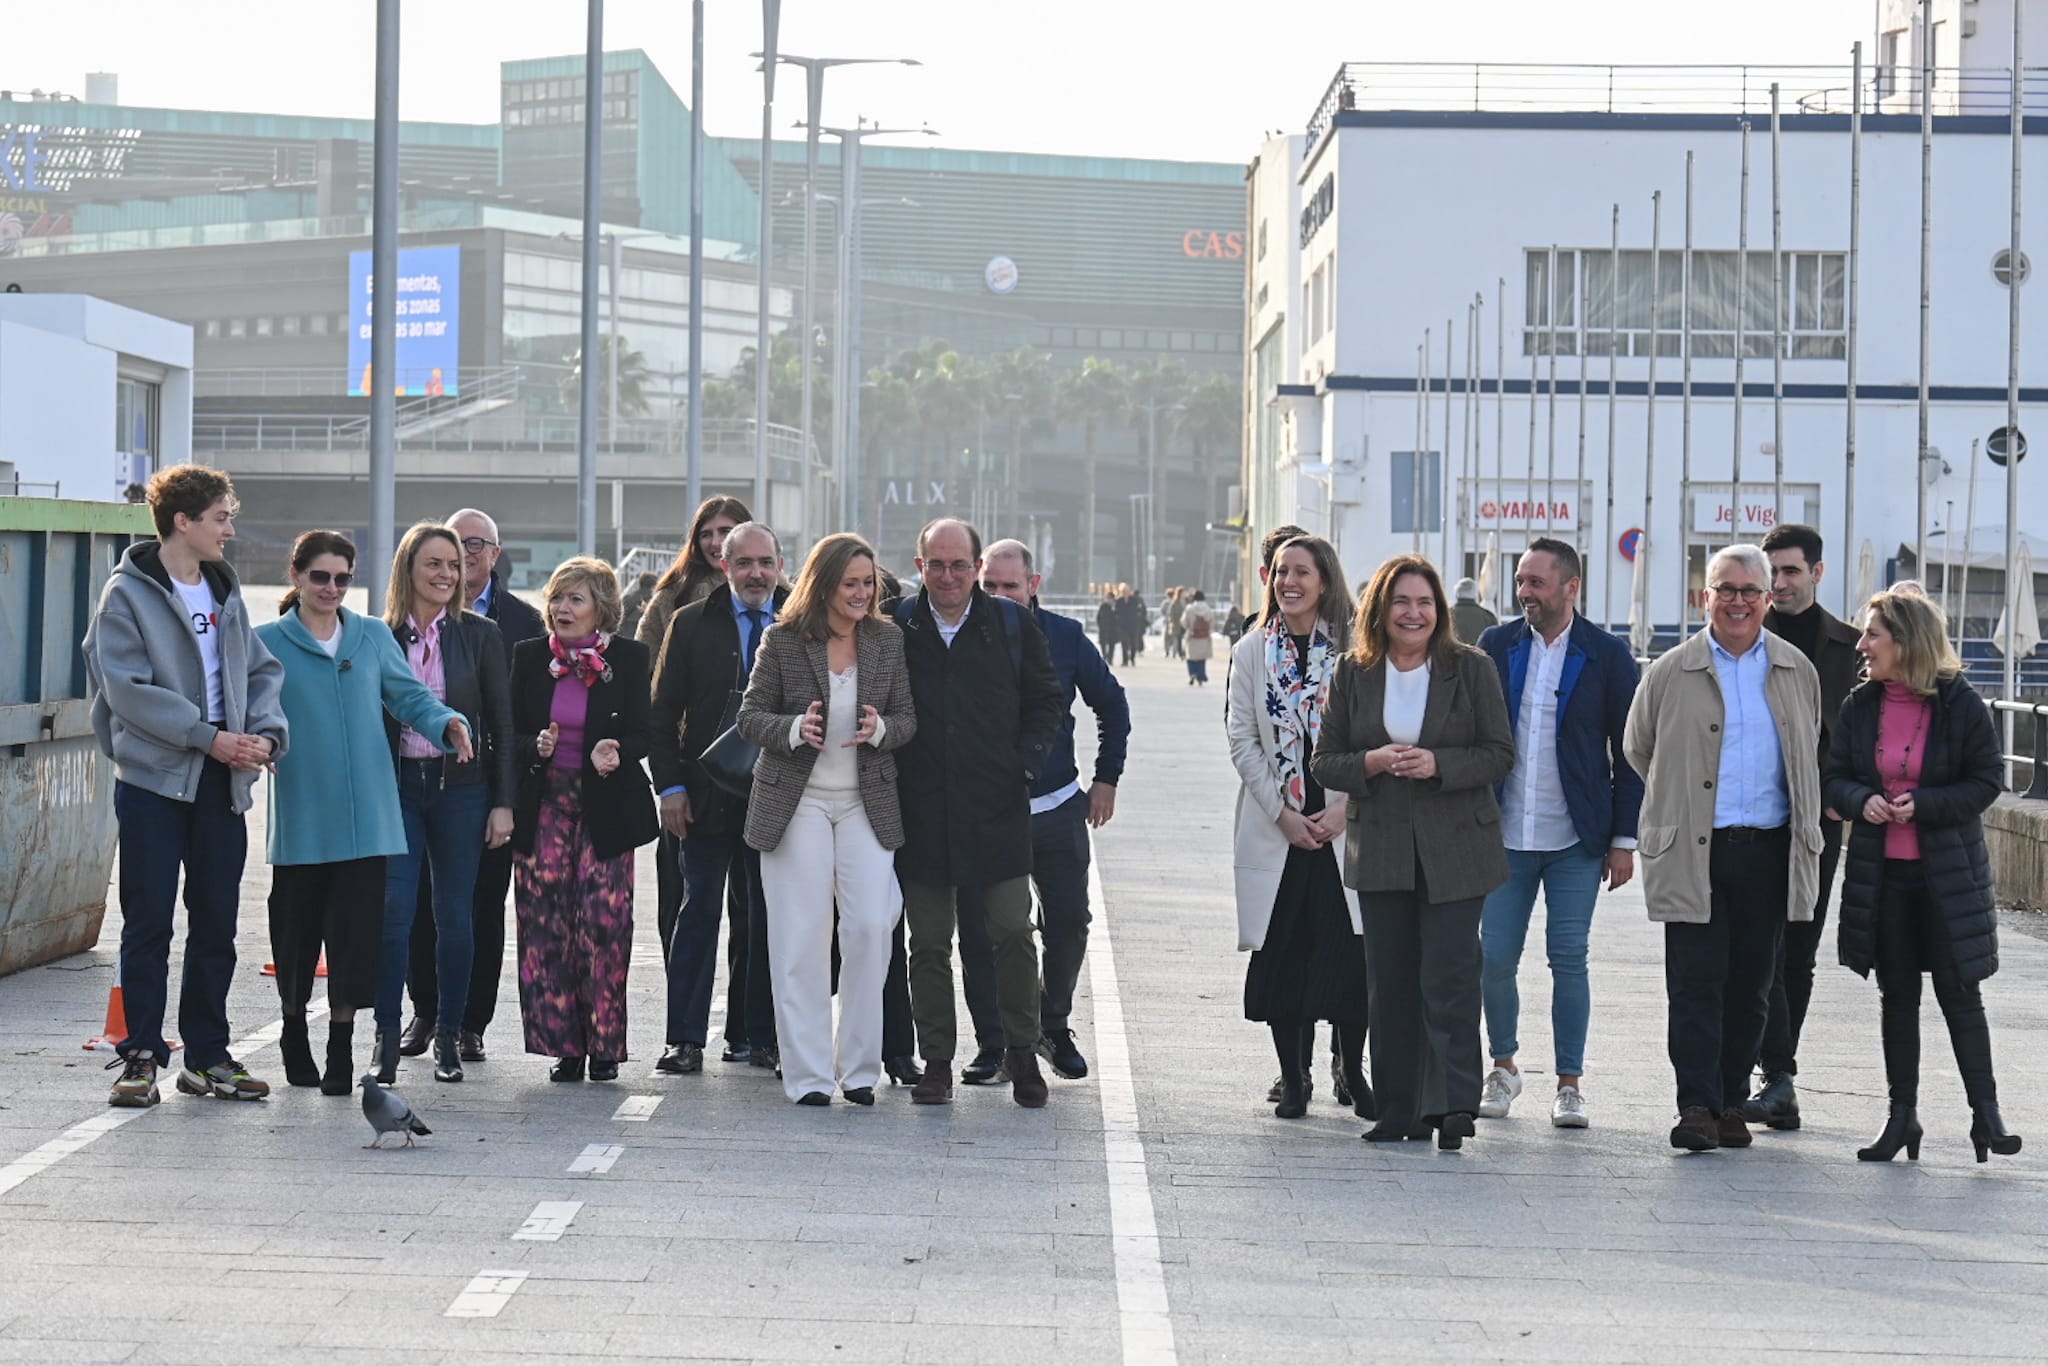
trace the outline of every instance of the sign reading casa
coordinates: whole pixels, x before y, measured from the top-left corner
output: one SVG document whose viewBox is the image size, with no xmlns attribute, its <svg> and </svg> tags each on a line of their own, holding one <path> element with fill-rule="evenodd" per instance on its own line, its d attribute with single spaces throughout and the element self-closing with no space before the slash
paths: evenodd
<svg viewBox="0 0 2048 1366">
<path fill-rule="evenodd" d="M 1242 260 L 1244 253 L 1244 235 L 1242 231 L 1221 232 L 1190 228 L 1183 236 L 1181 246 L 1184 256 L 1194 259 Z"/>
</svg>

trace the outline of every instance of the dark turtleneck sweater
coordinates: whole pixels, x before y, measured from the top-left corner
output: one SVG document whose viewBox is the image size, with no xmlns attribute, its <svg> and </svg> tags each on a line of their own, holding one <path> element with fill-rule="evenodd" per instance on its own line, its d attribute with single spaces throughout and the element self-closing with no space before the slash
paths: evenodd
<svg viewBox="0 0 2048 1366">
<path fill-rule="evenodd" d="M 1797 615 L 1787 615 L 1774 608 L 1768 613 L 1767 623 L 1775 633 L 1800 649 L 1810 662 L 1816 662 L 1822 635 L 1822 611 L 1817 601 Z"/>
</svg>

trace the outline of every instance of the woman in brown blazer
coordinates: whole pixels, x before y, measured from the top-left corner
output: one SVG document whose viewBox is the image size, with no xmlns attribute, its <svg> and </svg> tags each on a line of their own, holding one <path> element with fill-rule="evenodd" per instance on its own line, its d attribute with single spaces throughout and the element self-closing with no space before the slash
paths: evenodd
<svg viewBox="0 0 2048 1366">
<path fill-rule="evenodd" d="M 1344 881 L 1359 893 L 1369 980 L 1369 1040 L 1379 1122 L 1363 1136 L 1370 1141 L 1396 1141 L 1436 1130 L 1439 1149 L 1457 1149 L 1473 1132 L 1482 1074 L 1480 915 L 1485 895 L 1507 878 L 1507 866 L 1494 790 L 1514 766 L 1515 748 L 1497 671 L 1486 654 L 1456 642 L 1438 571 L 1420 556 L 1398 556 L 1379 567 L 1360 602 L 1353 652 L 1338 667 L 1310 769 L 1325 788 L 1350 794 Z"/>
<path fill-rule="evenodd" d="M 836 534 L 817 543 L 777 621 L 763 637 L 738 717 L 741 734 L 761 747 L 743 837 L 759 853 L 784 1092 L 800 1105 L 827 1106 L 835 1081 L 853 1104 L 872 1105 L 883 1059 L 883 990 L 902 901 L 891 852 L 905 842 L 892 751 L 912 738 L 916 724 L 900 628 L 880 616 L 874 550 L 856 534 Z M 841 1010 L 836 1045 L 833 1033 L 831 967 L 835 900 L 838 911 Z"/>
</svg>

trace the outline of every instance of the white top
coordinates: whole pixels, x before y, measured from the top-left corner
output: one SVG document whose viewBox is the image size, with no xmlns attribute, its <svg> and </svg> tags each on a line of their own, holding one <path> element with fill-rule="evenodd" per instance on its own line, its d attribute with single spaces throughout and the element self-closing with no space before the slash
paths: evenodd
<svg viewBox="0 0 2048 1366">
<path fill-rule="evenodd" d="M 1505 847 L 1513 850 L 1550 852 L 1570 848 L 1579 842 L 1562 787 L 1557 755 L 1559 689 L 1570 637 L 1569 625 L 1547 644 L 1539 633 L 1531 632 L 1530 652 L 1515 729 L 1516 760 L 1503 790 L 1502 823 Z"/>
<path fill-rule="evenodd" d="M 856 666 L 829 675 L 830 695 L 827 701 L 823 748 L 817 756 L 807 786 L 807 792 L 852 792 L 858 789 L 857 753 L 848 744 L 856 732 L 859 716 Z"/>
<path fill-rule="evenodd" d="M 315 636 L 316 641 L 331 658 L 337 657 L 343 633 L 337 620 L 336 627 L 331 633 L 329 637 L 323 640 Z"/>
<path fill-rule="evenodd" d="M 1403 672 L 1388 659 L 1382 719 L 1391 742 L 1413 746 L 1419 742 L 1427 704 L 1432 667 L 1427 660 L 1419 667 Z"/>
<path fill-rule="evenodd" d="M 945 645 L 949 648 L 959 632 L 963 628 L 971 610 L 972 602 L 971 597 L 963 608 L 959 620 L 949 625 L 934 604 L 932 614 Z"/>
<path fill-rule="evenodd" d="M 1031 814 L 1035 815 L 1057 809 L 1082 791 L 1078 777 L 1064 786 L 1048 794 L 1032 797 L 1029 804 Z"/>
<path fill-rule="evenodd" d="M 206 675 L 206 704 L 208 722 L 222 724 L 225 718 L 218 625 L 218 609 L 211 590 L 203 575 L 197 584 L 188 585 L 173 578 L 172 584 L 181 600 L 197 642 Z"/>
</svg>

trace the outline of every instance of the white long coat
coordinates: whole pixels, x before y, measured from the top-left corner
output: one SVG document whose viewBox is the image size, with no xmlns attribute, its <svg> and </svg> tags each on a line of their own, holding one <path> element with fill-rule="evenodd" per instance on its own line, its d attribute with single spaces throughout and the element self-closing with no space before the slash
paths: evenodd
<svg viewBox="0 0 2048 1366">
<path fill-rule="evenodd" d="M 1266 681 L 1265 632 L 1253 626 L 1232 650 L 1226 724 L 1231 759 L 1242 780 L 1234 818 L 1234 874 L 1240 951 L 1263 947 L 1290 847 L 1277 822 L 1285 806 L 1273 757 L 1277 752 L 1275 733 L 1264 704 Z M 1354 934 L 1362 934 L 1362 919 L 1356 892 L 1347 887 L 1344 892 Z M 1344 836 L 1340 833 L 1332 845 L 1339 868 L 1344 867 Z"/>
</svg>

